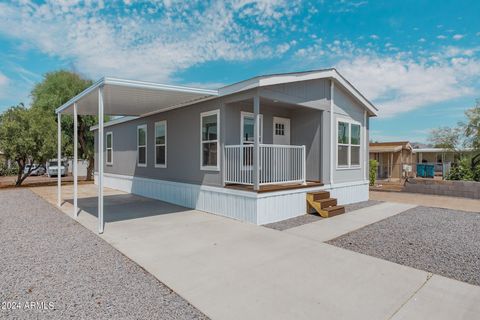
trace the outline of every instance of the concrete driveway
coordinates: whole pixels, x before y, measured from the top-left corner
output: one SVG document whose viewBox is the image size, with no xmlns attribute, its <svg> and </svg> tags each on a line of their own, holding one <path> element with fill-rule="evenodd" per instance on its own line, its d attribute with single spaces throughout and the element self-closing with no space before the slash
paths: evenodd
<svg viewBox="0 0 480 320">
<path fill-rule="evenodd" d="M 331 226 L 324 226 L 320 221 L 315 223 L 319 228 L 307 226 L 307 231 L 283 232 L 253 225 L 217 216 L 107 189 L 105 201 L 106 228 L 102 238 L 148 271 L 207 315 L 213 319 L 441 319 L 475 319 L 480 313 L 480 287 L 474 286 L 336 247 L 324 243 L 326 237 L 314 238 L 315 232 L 329 232 L 334 236 L 368 222 L 368 208 L 362 211 L 366 218 L 362 220 L 362 214 L 351 215 L 357 222 L 345 218 L 339 223 L 335 223 L 336 217 L 325 220 Z M 87 210 L 81 212 L 77 221 L 96 233 L 94 186 L 80 186 L 80 208 Z M 55 188 L 48 187 L 31 189 L 51 202 L 55 203 Z M 72 210 L 70 203 L 66 202 L 61 209 L 70 215 Z M 71 187 L 63 187 L 66 198 L 71 197 Z M 370 210 L 384 211 L 388 208 L 373 206 Z M 392 205 L 387 213 L 391 214 L 393 207 L 401 211 L 398 206 Z M 375 220 L 381 219 L 382 215 L 377 212 Z M 335 226 L 344 226 L 339 233 Z"/>
</svg>

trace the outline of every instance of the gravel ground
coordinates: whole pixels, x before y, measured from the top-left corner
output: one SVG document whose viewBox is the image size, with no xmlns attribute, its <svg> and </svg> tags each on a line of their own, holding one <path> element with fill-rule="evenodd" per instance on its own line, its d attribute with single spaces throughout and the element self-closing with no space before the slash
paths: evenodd
<svg viewBox="0 0 480 320">
<path fill-rule="evenodd" d="M 36 319 L 40 318 L 55 319 L 75 318 L 90 319 L 205 319 L 208 318 L 178 295 L 101 239 L 27 189 L 0 190 L 0 241 L 2 248 L 0 263 L 0 318 Z M 40 310 L 43 304 L 47 310 Z M 17 309 L 11 310 L 14 305 Z"/>
<path fill-rule="evenodd" d="M 328 242 L 330 244 L 405 265 L 476 285 L 480 285 L 480 213 L 475 213 L 445 209 L 425 207 L 417 207 L 339 237 Z"/>
<path fill-rule="evenodd" d="M 317 221 L 323 219 L 322 217 L 316 214 L 306 214 L 304 215 L 289 219 L 269 224 L 263 225 L 265 227 L 282 231 L 299 226 Z M 382 203 L 383 201 L 371 200 L 366 201 L 348 205 L 345 206 L 345 213 Z"/>
</svg>

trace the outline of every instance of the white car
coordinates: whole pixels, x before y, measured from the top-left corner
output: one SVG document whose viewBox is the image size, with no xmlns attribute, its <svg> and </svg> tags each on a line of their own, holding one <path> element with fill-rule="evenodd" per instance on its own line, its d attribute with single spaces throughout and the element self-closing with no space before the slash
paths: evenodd
<svg viewBox="0 0 480 320">
<path fill-rule="evenodd" d="M 30 170 L 33 165 L 33 168 L 30 174 L 32 176 L 37 176 L 44 175 L 45 173 L 45 168 L 36 164 L 32 165 L 26 165 L 24 168 L 24 173 L 28 173 Z"/>
<path fill-rule="evenodd" d="M 50 161 L 47 169 L 47 173 L 48 177 L 57 176 L 58 174 L 58 166 L 57 161 Z M 60 175 L 65 177 L 68 171 L 68 165 L 64 162 L 62 160 L 60 168 Z"/>
</svg>

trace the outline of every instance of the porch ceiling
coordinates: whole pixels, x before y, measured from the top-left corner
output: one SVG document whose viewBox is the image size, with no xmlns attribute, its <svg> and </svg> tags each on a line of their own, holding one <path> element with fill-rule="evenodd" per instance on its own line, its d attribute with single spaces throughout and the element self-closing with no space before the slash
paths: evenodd
<svg viewBox="0 0 480 320">
<path fill-rule="evenodd" d="M 73 114 L 73 104 L 77 103 L 77 110 L 79 115 L 96 115 L 98 112 L 98 96 L 99 88 L 103 86 L 104 108 L 104 113 L 108 115 L 125 116 L 140 116 L 159 111 L 162 111 L 185 105 L 198 101 L 210 99 L 218 96 L 217 90 L 209 90 L 196 88 L 166 85 L 147 82 L 135 81 L 111 78 L 103 78 L 69 101 L 57 109 L 57 113 L 69 114 Z"/>
</svg>

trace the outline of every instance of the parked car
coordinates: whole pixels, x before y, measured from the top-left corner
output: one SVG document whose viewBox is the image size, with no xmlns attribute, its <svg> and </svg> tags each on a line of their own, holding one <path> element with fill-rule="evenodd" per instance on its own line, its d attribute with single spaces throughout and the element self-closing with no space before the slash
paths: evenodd
<svg viewBox="0 0 480 320">
<path fill-rule="evenodd" d="M 58 162 L 56 161 L 50 161 L 47 169 L 47 173 L 48 177 L 57 176 L 58 174 Z M 68 164 L 67 164 L 63 161 L 62 160 L 60 167 L 60 172 L 61 176 L 66 176 L 68 172 Z"/>
<path fill-rule="evenodd" d="M 45 174 L 46 172 L 45 168 L 36 164 L 31 165 L 26 165 L 24 168 L 24 173 L 28 173 L 31 169 L 32 166 L 33 166 L 33 168 L 30 174 L 32 176 L 40 176 Z"/>
</svg>

